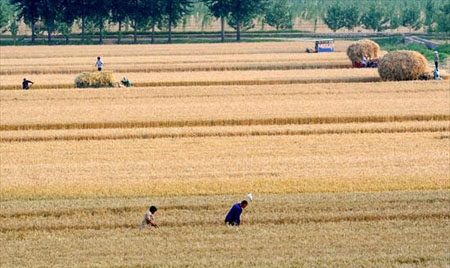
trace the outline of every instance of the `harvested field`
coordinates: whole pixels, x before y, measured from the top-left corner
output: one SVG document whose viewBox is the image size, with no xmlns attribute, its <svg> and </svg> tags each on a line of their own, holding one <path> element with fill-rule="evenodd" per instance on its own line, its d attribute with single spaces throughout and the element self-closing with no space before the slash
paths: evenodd
<svg viewBox="0 0 450 268">
<path fill-rule="evenodd" d="M 182 88 L 99 90 L 86 89 L 80 90 L 46 90 L 33 92 L 11 91 L 0 91 L 2 102 L 0 109 L 2 119 L 0 129 L 15 129 L 7 126 L 17 126 L 23 129 L 30 125 L 38 125 L 44 128 L 50 124 L 56 124 L 65 129 L 64 125 L 92 123 L 99 125 L 116 122 L 117 124 L 110 126 L 116 128 L 122 123 L 132 127 L 134 122 L 161 122 L 161 126 L 188 126 L 197 121 L 212 121 L 219 125 L 223 120 L 288 119 L 305 119 L 307 123 L 321 122 L 320 118 L 328 117 L 337 118 L 333 122 L 345 122 L 345 118 L 381 117 L 376 121 L 383 121 L 383 117 L 388 117 L 385 121 L 392 117 L 398 116 L 449 115 L 450 93 L 445 83 L 405 82 L 397 83 L 316 84 L 300 85 L 220 87 L 204 87 Z"/>
<path fill-rule="evenodd" d="M 133 265 L 139 266 L 151 259 L 155 265 L 211 267 L 219 263 L 225 266 L 243 266 L 238 260 L 245 260 L 246 264 L 258 266 L 325 266 L 331 263 L 338 266 L 347 266 L 356 263 L 369 267 L 375 263 L 382 266 L 426 266 L 443 267 L 447 264 L 448 222 L 450 215 L 446 209 L 449 201 L 447 192 L 402 192 L 371 194 L 338 194 L 262 195 L 245 214 L 245 224 L 238 229 L 221 226 L 222 219 L 214 216 L 222 214 L 228 209 L 229 201 L 240 197 L 238 196 L 152 198 L 153 202 L 160 204 L 160 229 L 141 231 L 136 228 L 142 215 L 141 207 L 150 201 L 146 198 L 79 200 L 4 202 L 4 208 L 0 220 L 2 224 L 0 239 L 5 248 L 0 254 L 2 265 L 14 263 L 20 266 L 64 266 L 68 263 L 74 266 L 91 266 L 93 257 L 104 266 Z M 178 258 L 168 259 L 167 253 Z M 89 248 L 95 248 L 95 252 L 88 252 Z M 217 244 L 217 239 L 225 242 Z"/>
<path fill-rule="evenodd" d="M 7 59 L 20 58 L 57 58 L 63 57 L 67 58 L 90 57 L 94 57 L 94 61 L 97 56 L 105 57 L 126 56 L 159 56 L 163 55 L 178 56 L 197 55 L 201 56 L 208 55 L 265 54 L 305 53 L 306 48 L 314 46 L 312 42 L 275 42 L 273 43 L 241 43 L 219 44 L 182 44 L 162 45 L 131 45 L 119 46 L 115 45 L 89 46 L 85 46 L 81 49 L 76 46 L 54 46 L 50 47 L 46 46 L 22 47 L 3 47 L 0 53 L 1 60 Z M 336 42 L 336 50 L 339 52 L 345 52 L 347 47 L 351 42 L 344 41 Z"/>
<path fill-rule="evenodd" d="M 448 146 L 448 140 L 438 139 L 447 132 L 359 134 L 337 135 L 224 137 L 142 140 L 71 141 L 53 142 L 2 143 L 2 159 L 1 174 L 10 180 L 2 182 L 3 199 L 64 198 L 126 197 L 143 196 L 151 189 L 151 195 L 168 196 L 172 195 L 235 194 L 251 191 L 262 193 L 341 192 L 362 191 L 448 189 Z"/>
<path fill-rule="evenodd" d="M 337 42 L 338 53 L 322 54 L 305 54 L 306 43 L 274 43 L 153 46 L 7 47 L 0 49 L 0 90 L 0 107 L 0 221 L 0 267 L 154 267 L 350 267 L 448 267 L 450 168 L 450 89 L 445 81 L 381 82 L 376 70 L 348 69 L 350 63 L 344 52 L 351 42 Z M 74 78 L 79 71 L 93 71 L 96 56 L 103 56 L 106 71 L 114 70 L 116 78 L 127 77 L 138 86 L 129 88 L 73 89 Z M 224 216 L 231 205 L 245 197 L 251 191 L 255 198 L 244 211 L 242 227 L 223 226 Z M 160 228 L 139 230 L 139 224 L 149 205 L 158 206 L 156 218 Z M 24 76 L 37 83 L 30 91 L 17 90 Z"/>
<path fill-rule="evenodd" d="M 105 66 L 106 70 L 118 72 L 165 72 L 188 71 L 213 71 L 244 70 L 311 69 L 319 68 L 323 69 L 330 68 L 347 68 L 352 67 L 344 53 L 336 53 L 332 55 L 316 55 L 300 53 L 288 53 L 290 54 L 220 55 L 205 55 L 200 58 L 195 56 L 176 56 L 166 55 L 135 57 L 130 57 L 118 56 L 108 57 L 105 61 Z M 34 58 L 28 59 L 5 59 L 0 61 L 0 75 L 23 74 L 60 74 L 75 73 L 93 70 L 92 57 L 81 57 L 73 59 L 68 67 L 66 58 L 48 58 L 36 61 Z"/>
</svg>

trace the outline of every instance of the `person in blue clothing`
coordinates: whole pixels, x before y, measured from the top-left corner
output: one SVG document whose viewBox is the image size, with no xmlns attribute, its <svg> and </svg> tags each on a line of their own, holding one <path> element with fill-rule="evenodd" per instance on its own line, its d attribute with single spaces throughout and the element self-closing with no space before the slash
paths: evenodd
<svg viewBox="0 0 450 268">
<path fill-rule="evenodd" d="M 243 210 L 248 204 L 249 203 L 245 200 L 244 200 L 239 203 L 236 203 L 230 210 L 226 216 L 225 220 L 225 224 L 228 224 L 233 226 L 237 225 L 236 226 L 240 225 L 240 217 Z"/>
</svg>

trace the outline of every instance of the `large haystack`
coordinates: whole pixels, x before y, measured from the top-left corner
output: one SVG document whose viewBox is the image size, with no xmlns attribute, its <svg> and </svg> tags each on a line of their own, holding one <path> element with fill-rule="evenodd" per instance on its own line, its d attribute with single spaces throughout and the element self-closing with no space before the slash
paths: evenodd
<svg viewBox="0 0 450 268">
<path fill-rule="evenodd" d="M 347 54 L 350 59 L 353 63 L 361 63 L 363 56 L 365 55 L 369 58 L 374 59 L 378 59 L 378 56 L 380 52 L 380 46 L 376 43 L 370 40 L 364 39 L 366 40 L 361 40 L 349 46 L 347 50 Z"/>
<path fill-rule="evenodd" d="M 382 79 L 387 80 L 394 81 L 415 80 L 419 78 L 419 76 L 424 75 L 430 72 L 426 58 L 421 54 L 415 51 L 394 51 L 385 55 L 380 61 L 378 70 L 380 75 Z"/>
<path fill-rule="evenodd" d="M 92 88 L 109 87 L 113 87 L 115 82 L 114 75 L 110 72 L 95 72 L 91 73 L 82 73 L 76 77 L 75 82 L 76 87 L 79 88 Z"/>
</svg>

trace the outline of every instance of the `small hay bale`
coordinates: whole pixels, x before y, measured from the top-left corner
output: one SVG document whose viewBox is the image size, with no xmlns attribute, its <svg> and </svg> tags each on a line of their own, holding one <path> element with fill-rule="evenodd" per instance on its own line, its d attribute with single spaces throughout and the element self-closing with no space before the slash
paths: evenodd
<svg viewBox="0 0 450 268">
<path fill-rule="evenodd" d="M 350 59 L 353 63 L 361 63 L 363 55 L 364 56 L 365 55 L 372 59 L 378 59 L 378 56 L 380 52 L 380 46 L 376 43 L 370 40 L 366 39 L 365 40 L 361 40 L 349 46 L 347 50 L 347 54 Z"/>
<path fill-rule="evenodd" d="M 94 72 L 92 73 L 82 73 L 77 76 L 75 80 L 75 84 L 77 88 L 94 88 L 109 87 L 113 87 L 115 82 L 114 76 L 113 73 L 109 72 Z"/>
<path fill-rule="evenodd" d="M 378 71 L 382 80 L 396 81 L 415 80 L 419 78 L 419 76 L 424 75 L 430 72 L 426 58 L 421 54 L 415 51 L 394 51 L 387 54 L 380 60 L 379 65 Z"/>
</svg>

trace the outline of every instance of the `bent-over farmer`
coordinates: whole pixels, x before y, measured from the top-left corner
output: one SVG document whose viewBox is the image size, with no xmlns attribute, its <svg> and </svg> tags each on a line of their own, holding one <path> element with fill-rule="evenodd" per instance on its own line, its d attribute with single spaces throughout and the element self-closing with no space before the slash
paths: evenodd
<svg viewBox="0 0 450 268">
<path fill-rule="evenodd" d="M 243 210 L 248 204 L 249 203 L 245 200 L 244 200 L 239 203 L 236 203 L 230 210 L 226 216 L 225 220 L 225 224 L 228 224 L 233 226 L 237 225 L 236 226 L 240 225 L 240 217 Z"/>
<path fill-rule="evenodd" d="M 26 79 L 27 78 L 24 78 L 22 84 L 23 90 L 29 90 L 29 84 L 33 84 L 35 83 L 31 81 Z"/>
<path fill-rule="evenodd" d="M 151 206 L 145 215 L 141 225 L 141 229 L 148 227 L 158 227 L 156 223 L 154 215 L 156 214 L 157 209 L 155 206 Z"/>
</svg>

